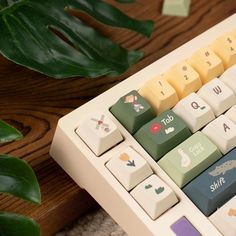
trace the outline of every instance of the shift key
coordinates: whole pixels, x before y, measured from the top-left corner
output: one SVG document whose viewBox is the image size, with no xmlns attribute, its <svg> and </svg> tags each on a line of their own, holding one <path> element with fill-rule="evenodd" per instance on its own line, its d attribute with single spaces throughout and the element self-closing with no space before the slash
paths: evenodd
<svg viewBox="0 0 236 236">
<path fill-rule="evenodd" d="M 183 190 L 201 211 L 207 216 L 208 216 L 224 204 L 231 198 L 235 196 L 236 192 L 236 148 L 231 151 L 209 168 L 187 185 Z"/>
</svg>

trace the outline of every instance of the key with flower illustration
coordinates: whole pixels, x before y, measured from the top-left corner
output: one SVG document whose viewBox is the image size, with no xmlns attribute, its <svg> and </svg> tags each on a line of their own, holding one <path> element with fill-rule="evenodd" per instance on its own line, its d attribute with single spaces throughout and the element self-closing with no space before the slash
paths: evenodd
<svg viewBox="0 0 236 236">
<path fill-rule="evenodd" d="M 236 196 L 235 196 L 231 199 L 221 207 L 213 214 L 210 217 L 210 221 L 211 219 L 212 223 L 216 225 L 216 226 L 221 232 L 224 236 L 235 236 L 236 234 Z"/>
<path fill-rule="evenodd" d="M 134 136 L 137 140 L 155 160 L 159 159 L 169 151 L 175 147 L 189 137 L 191 133 L 184 121 L 180 118 L 172 111 L 168 110 L 152 120 L 142 127 Z"/>
<path fill-rule="evenodd" d="M 155 113 L 154 111 L 149 104 L 144 98 L 139 95 L 137 91 L 134 90 L 122 97 L 112 106 L 110 110 L 111 112 L 121 123 L 131 134 L 133 134 L 146 123 L 155 117 Z"/>
<path fill-rule="evenodd" d="M 136 167 L 135 161 L 134 160 L 130 160 L 130 158 L 128 154 L 126 153 L 122 153 L 119 158 L 120 158 L 120 160 L 124 161 L 124 163 L 125 161 L 127 166 L 131 166 Z"/>
<path fill-rule="evenodd" d="M 150 177 L 146 179 L 132 190 L 131 194 L 134 198 L 141 206 L 153 220 L 154 220 L 174 205 L 178 202 L 178 200 L 175 194 L 171 188 L 156 175 L 151 175 Z"/>
<path fill-rule="evenodd" d="M 146 178 L 152 174 L 152 171 L 150 167 L 144 158 L 136 151 L 131 147 L 127 147 L 126 149 L 121 152 L 118 153 L 114 156 L 107 162 L 106 166 L 109 170 L 118 180 L 125 188 L 128 192 L 129 191 Z"/>
</svg>

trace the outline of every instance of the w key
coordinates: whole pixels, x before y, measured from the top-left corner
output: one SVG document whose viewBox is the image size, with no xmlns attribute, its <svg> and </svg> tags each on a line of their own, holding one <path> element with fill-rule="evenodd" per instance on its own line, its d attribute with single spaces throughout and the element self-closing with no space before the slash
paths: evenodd
<svg viewBox="0 0 236 236">
<path fill-rule="evenodd" d="M 218 116 L 230 108 L 235 104 L 236 104 L 236 98 L 232 90 L 228 87 L 221 81 L 218 79 L 213 79 L 213 80 L 206 84 L 198 91 L 198 95 L 210 105 L 212 109 L 216 116 Z"/>
</svg>

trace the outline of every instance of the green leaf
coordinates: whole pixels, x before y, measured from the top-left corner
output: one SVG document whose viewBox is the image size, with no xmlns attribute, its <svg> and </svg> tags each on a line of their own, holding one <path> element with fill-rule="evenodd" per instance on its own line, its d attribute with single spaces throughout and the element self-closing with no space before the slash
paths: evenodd
<svg viewBox="0 0 236 236">
<path fill-rule="evenodd" d="M 81 0 L 71 0 L 69 8 L 76 9 L 76 8 L 86 12 L 87 13 L 99 21 L 105 24 L 116 27 L 120 27 L 129 29 L 140 33 L 148 37 L 151 35 L 153 29 L 154 23 L 153 21 L 149 20 L 143 21 L 139 21 L 131 18 L 126 15 L 116 8 L 100 0 L 85 0 L 87 1 Z"/>
<path fill-rule="evenodd" d="M 37 204 L 41 203 L 41 195 L 39 185 L 37 181 L 37 179 L 31 167 L 23 160 L 6 155 L 0 155 L 0 192 L 8 193 L 23 199 Z"/>
<path fill-rule="evenodd" d="M 1 120 L 0 121 L 0 143 L 8 142 L 21 139 L 23 136 L 20 132 L 13 127 Z"/>
<path fill-rule="evenodd" d="M 40 236 L 40 230 L 39 226 L 33 219 L 27 218 L 23 216 L 12 213 L 2 212 L 0 212 L 0 236 Z"/>
<path fill-rule="evenodd" d="M 153 22 L 149 21 L 139 21 L 130 18 L 114 7 L 100 0 L 7 0 L 0 0 L 0 53 L 9 59 L 19 64 L 53 77 L 58 78 L 64 78 L 76 76 L 92 77 L 96 77 L 104 75 L 115 76 L 124 73 L 130 66 L 138 61 L 144 55 L 140 52 L 127 50 L 103 36 L 80 20 L 76 18 L 69 13 L 69 9 L 77 9 L 86 12 L 99 21 L 110 26 L 127 28 L 149 36 L 153 29 Z M 55 34 L 51 29 L 54 29 L 66 37 L 73 47 Z"/>
</svg>

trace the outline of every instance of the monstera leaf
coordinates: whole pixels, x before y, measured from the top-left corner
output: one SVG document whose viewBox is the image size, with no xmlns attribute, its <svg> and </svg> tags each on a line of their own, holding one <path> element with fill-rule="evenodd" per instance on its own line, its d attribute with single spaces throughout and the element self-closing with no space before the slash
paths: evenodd
<svg viewBox="0 0 236 236">
<path fill-rule="evenodd" d="M 23 137 L 21 133 L 13 127 L 1 120 L 0 121 L 0 143 L 10 142 L 16 140 L 21 139 Z"/>
<path fill-rule="evenodd" d="M 8 193 L 28 201 L 39 204 L 41 201 L 41 196 L 39 186 L 35 175 L 31 167 L 24 161 L 14 157 L 7 155 L 0 155 L 0 192 Z"/>
<path fill-rule="evenodd" d="M 96 77 L 104 75 L 115 76 L 127 71 L 128 67 L 138 61 L 144 55 L 140 52 L 127 50 L 103 36 L 80 20 L 70 14 L 71 10 L 79 10 L 88 14 L 98 21 L 111 26 L 126 28 L 141 33 L 146 36 L 150 36 L 153 29 L 153 21 L 138 21 L 127 16 L 116 8 L 100 0 L 0 0 L 0 53 L 9 59 L 19 64 L 53 77 L 58 78 L 64 78 L 76 76 L 92 77 Z M 120 2 L 133 2 L 129 0 L 117 0 Z M 64 35 L 65 40 L 57 35 Z"/>
<path fill-rule="evenodd" d="M 4 154 L 0 154 L 0 193 L 5 193 L 10 194 L 28 201 L 38 204 L 41 202 L 41 195 L 39 185 L 37 180 L 35 174 L 30 166 L 24 161 L 14 157 Z M 0 212 L 0 236 L 40 236 L 40 229 L 38 224 L 33 220 L 29 218 L 12 213 L 4 212 Z M 5 121 L 0 120 L 0 143 L 3 143 L 12 141 L 17 140 L 23 137 L 21 133 L 13 127 L 4 122 Z"/>
<path fill-rule="evenodd" d="M 40 230 L 39 226 L 36 222 L 29 218 L 12 213 L 2 212 L 0 212 L 0 236 L 39 236 L 40 234 Z"/>
</svg>

